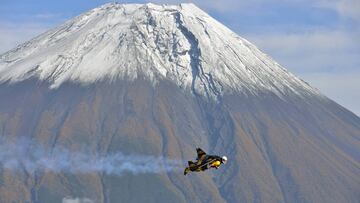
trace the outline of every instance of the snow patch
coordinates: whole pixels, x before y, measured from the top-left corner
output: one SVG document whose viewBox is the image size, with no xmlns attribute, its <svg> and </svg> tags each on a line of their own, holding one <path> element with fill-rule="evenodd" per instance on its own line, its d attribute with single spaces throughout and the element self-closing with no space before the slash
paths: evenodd
<svg viewBox="0 0 360 203">
<path fill-rule="evenodd" d="M 79 16 L 0 56 L 0 82 L 10 81 L 12 83 L 35 77 L 49 82 L 51 88 L 56 88 L 67 81 L 72 81 L 87 84 L 106 79 L 122 79 L 133 80 L 143 75 L 155 83 L 163 79 L 172 81 L 182 88 L 191 90 L 193 93 L 216 99 L 225 93 L 240 92 L 255 94 L 266 91 L 280 96 L 292 93 L 300 95 L 319 94 L 317 90 L 313 89 L 307 84 L 287 71 L 245 39 L 241 38 L 229 29 L 192 4 L 169 5 L 141 4 L 116 4 L 110 3 L 94 9 Z"/>
</svg>

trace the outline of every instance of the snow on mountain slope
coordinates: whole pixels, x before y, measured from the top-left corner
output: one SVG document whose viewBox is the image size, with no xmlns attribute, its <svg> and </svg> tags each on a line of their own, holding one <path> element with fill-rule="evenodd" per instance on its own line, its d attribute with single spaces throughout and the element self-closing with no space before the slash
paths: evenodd
<svg viewBox="0 0 360 203">
<path fill-rule="evenodd" d="M 92 83 L 107 78 L 113 80 L 119 78 L 132 80 L 142 75 L 156 83 L 159 79 L 168 78 L 184 89 L 189 89 L 194 93 L 214 98 L 225 93 L 238 92 L 256 94 L 263 91 L 270 91 L 280 96 L 290 93 L 294 93 L 298 95 L 313 94 L 320 95 L 317 91 L 284 69 L 277 63 L 246 40 L 240 37 L 192 4 L 182 4 L 177 6 L 146 4 L 107 4 L 101 7 L 94 9 L 67 22 L 63 25 L 45 33 L 30 41 L 0 56 L 0 82 L 17 82 L 35 76 L 50 83 L 52 88 L 56 88 L 66 81 L 78 82 L 84 84 Z"/>
</svg>

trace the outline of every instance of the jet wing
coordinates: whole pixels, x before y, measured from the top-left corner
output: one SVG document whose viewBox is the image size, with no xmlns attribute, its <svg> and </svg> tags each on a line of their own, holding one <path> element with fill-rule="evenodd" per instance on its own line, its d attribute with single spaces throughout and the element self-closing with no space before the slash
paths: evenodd
<svg viewBox="0 0 360 203">
<path fill-rule="evenodd" d="M 199 148 L 195 149 L 197 150 L 197 160 L 200 161 L 204 160 L 205 156 L 206 158 L 206 153 L 201 149 Z"/>
<path fill-rule="evenodd" d="M 215 160 L 216 162 L 216 159 L 214 157 L 210 156 L 208 156 L 204 155 L 204 158 L 202 160 L 198 161 L 198 163 L 197 167 L 203 169 L 201 170 L 205 170 L 203 168 L 204 166 L 212 164 Z M 205 158 L 206 156 L 206 160 Z"/>
</svg>

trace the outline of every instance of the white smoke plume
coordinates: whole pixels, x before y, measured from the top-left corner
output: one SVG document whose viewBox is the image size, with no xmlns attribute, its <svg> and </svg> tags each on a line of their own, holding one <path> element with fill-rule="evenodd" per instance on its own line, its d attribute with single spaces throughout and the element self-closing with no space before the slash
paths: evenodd
<svg viewBox="0 0 360 203">
<path fill-rule="evenodd" d="M 76 198 L 66 197 L 62 199 L 62 203 L 94 203 L 94 201 L 90 200 L 92 199 L 86 198 Z"/>
<path fill-rule="evenodd" d="M 24 170 L 29 173 L 33 173 L 37 171 L 49 171 L 58 173 L 62 172 L 73 173 L 86 173 L 97 172 L 112 175 L 122 175 L 125 173 L 137 174 L 152 173 L 161 173 L 181 170 L 183 165 L 181 161 L 172 159 L 168 159 L 160 156 L 138 155 L 126 155 L 122 153 L 114 153 L 103 156 L 97 155 L 93 155 L 79 151 L 74 152 L 63 148 L 57 148 L 51 151 L 35 145 L 35 144 L 25 140 L 9 143 L 1 142 L 0 147 L 0 167 L 3 168 L 14 171 Z"/>
</svg>

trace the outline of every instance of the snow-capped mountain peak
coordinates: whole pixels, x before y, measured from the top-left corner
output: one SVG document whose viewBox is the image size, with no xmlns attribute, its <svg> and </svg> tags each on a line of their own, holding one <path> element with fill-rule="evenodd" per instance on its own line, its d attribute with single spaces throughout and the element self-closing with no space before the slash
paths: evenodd
<svg viewBox="0 0 360 203">
<path fill-rule="evenodd" d="M 263 91 L 269 91 L 279 95 L 294 93 L 299 95 L 308 94 L 319 94 L 315 90 L 283 68 L 269 57 L 261 52 L 256 47 L 221 24 L 193 4 L 168 5 L 142 4 L 115 4 L 109 3 L 85 13 L 71 20 L 0 56 L 0 81 L 18 82 L 33 77 L 48 81 L 52 88 L 56 88 L 66 81 L 71 81 L 86 84 L 105 79 L 115 80 L 119 78 L 131 80 L 143 76 L 154 82 L 164 79 L 171 80 L 180 87 L 190 90 L 195 94 L 199 94 L 210 97 L 216 97 L 228 92 L 242 92 L 256 94 Z"/>
</svg>

